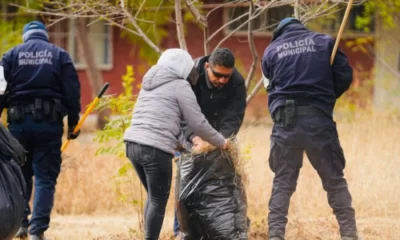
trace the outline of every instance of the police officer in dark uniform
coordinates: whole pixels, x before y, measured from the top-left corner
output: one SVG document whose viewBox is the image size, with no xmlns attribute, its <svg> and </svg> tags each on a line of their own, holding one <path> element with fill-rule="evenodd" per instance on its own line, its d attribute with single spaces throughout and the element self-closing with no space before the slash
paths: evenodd
<svg viewBox="0 0 400 240">
<path fill-rule="evenodd" d="M 4 75 L 7 82 L 6 100 L 8 128 L 11 133 L 23 146 L 28 153 L 27 162 L 22 168 L 27 187 L 26 212 L 20 229 L 15 237 L 20 238 L 27 238 L 29 228 L 30 240 L 43 240 L 45 231 L 49 228 L 50 216 L 53 207 L 55 188 L 61 165 L 61 148 L 63 129 L 63 118 L 68 114 L 68 139 L 78 138 L 79 132 L 73 135 L 72 131 L 79 121 L 79 114 L 81 109 L 80 98 L 80 84 L 76 70 L 68 53 L 59 47 L 49 43 L 48 34 L 45 27 L 41 22 L 33 21 L 24 26 L 23 33 L 23 44 L 14 47 L 3 56 L 1 63 L 4 69 Z M 29 202 L 32 192 L 32 176 L 35 176 L 35 191 L 33 201 L 33 210 L 30 222 L 28 219 L 30 212 Z"/>
<path fill-rule="evenodd" d="M 202 112 L 212 127 L 218 131 L 226 138 L 237 135 L 243 122 L 246 108 L 246 92 L 245 81 L 243 77 L 235 67 L 235 58 L 231 50 L 227 48 L 217 48 L 208 56 L 200 57 L 194 60 L 195 64 L 194 68 L 195 74 L 191 74 L 188 80 L 191 84 Z M 186 149 L 190 149 L 194 145 L 203 144 L 203 140 L 194 134 L 192 130 L 182 121 L 182 142 L 189 143 Z M 174 225 L 174 233 L 176 237 L 179 232 L 179 224 L 175 214 Z"/>
<path fill-rule="evenodd" d="M 321 178 L 323 187 L 327 194 L 329 204 L 332 208 L 340 227 L 340 232 L 343 240 L 354 240 L 358 239 L 355 217 L 355 212 L 352 206 L 352 199 L 343 172 L 345 165 L 345 158 L 338 137 L 336 125 L 333 119 L 333 111 L 336 100 L 350 87 L 353 76 L 353 72 L 346 55 L 339 49 L 331 67 L 330 58 L 334 45 L 334 41 L 330 36 L 310 31 L 298 20 L 293 18 L 284 18 L 274 32 L 270 45 L 266 48 L 262 61 L 262 73 L 269 82 L 267 89 L 269 110 L 274 122 L 271 138 L 271 144 L 269 160 L 270 168 L 275 174 L 269 206 L 269 239 L 278 240 L 284 240 L 285 230 L 290 199 L 295 190 L 300 169 L 302 165 L 303 153 L 305 151 L 309 160 Z"/>
</svg>

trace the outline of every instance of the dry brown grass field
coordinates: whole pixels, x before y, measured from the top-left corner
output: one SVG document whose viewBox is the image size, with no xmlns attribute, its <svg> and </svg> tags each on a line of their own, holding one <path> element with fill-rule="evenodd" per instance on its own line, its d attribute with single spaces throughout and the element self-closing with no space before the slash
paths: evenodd
<svg viewBox="0 0 400 240">
<path fill-rule="evenodd" d="M 73 141 L 65 153 L 62 172 L 57 185 L 56 198 L 51 225 L 47 235 L 53 239 L 141 239 L 139 229 L 140 199 L 145 199 L 146 195 L 141 188 L 133 171 L 129 170 L 124 184 L 117 184 L 118 169 L 124 164 L 128 163 L 128 159 L 119 159 L 113 156 L 95 156 L 95 151 L 100 146 L 92 141 Z M 400 238 L 400 120 L 390 120 L 380 117 L 371 117 L 351 122 L 337 121 L 338 131 L 347 162 L 345 173 L 353 199 L 359 231 L 366 240 L 375 240 L 379 239 L 396 240 Z M 326 196 L 318 177 L 305 156 L 296 191 L 291 201 L 287 231 L 287 240 L 339 239 L 338 226 L 328 205 Z M 268 166 L 270 124 L 244 125 L 239 138 L 244 148 L 251 150 L 246 169 L 250 181 L 247 191 L 249 206 L 249 215 L 252 221 L 250 239 L 266 239 L 267 228 L 266 219 L 273 175 Z M 173 192 L 172 190 L 162 232 L 162 239 L 172 239 L 173 211 Z M 137 201 L 125 202 L 120 199 L 122 193 Z"/>
</svg>

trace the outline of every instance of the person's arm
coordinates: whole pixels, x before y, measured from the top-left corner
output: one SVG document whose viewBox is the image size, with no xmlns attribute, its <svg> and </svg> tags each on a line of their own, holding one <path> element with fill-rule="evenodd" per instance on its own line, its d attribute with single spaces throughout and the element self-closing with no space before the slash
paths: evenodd
<svg viewBox="0 0 400 240">
<path fill-rule="evenodd" d="M 241 78 L 238 85 L 236 86 L 234 94 L 231 97 L 226 108 L 221 112 L 220 132 L 225 138 L 229 138 L 233 135 L 237 135 L 243 122 L 244 117 L 247 103 L 246 104 L 246 99 L 247 95 L 243 77 L 239 74 L 236 75 Z"/>
<path fill-rule="evenodd" d="M 177 101 L 183 118 L 190 129 L 192 129 L 196 136 L 200 137 L 204 140 L 215 146 L 219 147 L 223 147 L 225 144 L 225 138 L 213 128 L 208 122 L 205 117 L 202 113 L 200 108 L 196 100 L 195 95 L 190 86 L 188 82 L 184 81 L 180 81 L 177 85 L 176 91 Z"/>
<path fill-rule="evenodd" d="M 77 72 L 70 57 L 68 53 L 62 51 L 61 56 L 62 66 L 61 75 L 63 95 L 66 100 L 65 104 L 68 111 L 68 125 L 70 129 L 77 125 L 80 118 L 79 114 L 81 110 L 80 95 L 80 84 Z"/>
<path fill-rule="evenodd" d="M 344 92 L 348 90 L 352 82 L 353 78 L 353 70 L 349 63 L 348 59 L 344 52 L 340 49 L 338 49 L 336 54 L 332 65 L 332 69 L 334 84 L 334 89 L 336 97 L 337 98 L 339 98 Z M 334 43 L 332 39 L 332 41 L 332 48 L 333 50 L 333 45 Z"/>
</svg>

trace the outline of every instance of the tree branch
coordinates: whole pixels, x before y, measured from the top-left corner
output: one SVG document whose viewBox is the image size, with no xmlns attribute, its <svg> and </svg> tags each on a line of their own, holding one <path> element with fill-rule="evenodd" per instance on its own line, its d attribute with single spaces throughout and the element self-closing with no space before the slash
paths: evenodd
<svg viewBox="0 0 400 240">
<path fill-rule="evenodd" d="M 207 40 L 207 42 L 209 42 L 226 27 L 235 22 L 247 16 L 249 16 L 249 13 L 247 12 L 238 17 L 226 23 L 214 32 Z M 245 25 L 244 23 L 243 26 Z M 246 21 L 245 23 L 247 23 Z"/>
<path fill-rule="evenodd" d="M 294 17 L 297 19 L 299 19 L 299 0 L 295 0 L 294 9 Z"/>
<path fill-rule="evenodd" d="M 219 5 L 212 9 L 206 14 L 206 18 L 208 19 L 209 15 L 213 12 L 221 8 L 223 8 L 229 5 L 233 6 L 231 5 L 233 4 L 247 1 L 249 0 L 235 0 L 233 1 L 227 2 Z"/>
<path fill-rule="evenodd" d="M 187 46 L 186 44 L 183 26 L 182 13 L 181 4 L 181 0 L 175 0 L 175 15 L 177 32 L 179 44 L 181 49 L 187 50 Z"/>
<path fill-rule="evenodd" d="M 159 54 L 163 53 L 162 52 L 160 48 L 146 35 L 137 23 L 135 18 L 131 15 L 125 7 L 124 4 L 124 0 L 121 0 L 121 4 L 120 5 L 123 12 L 125 16 L 129 19 L 131 23 L 134 27 L 138 33 L 139 36 L 154 50 Z"/>
<path fill-rule="evenodd" d="M 254 76 L 255 71 L 257 67 L 257 65 L 256 63 L 258 59 L 258 56 L 256 48 L 254 41 L 253 29 L 254 27 L 254 20 L 250 20 L 248 26 L 248 36 L 249 46 L 252 56 L 253 59 L 251 67 L 246 80 L 245 83 L 246 89 L 248 90 L 250 83 Z M 252 1 L 253 0 L 250 0 L 249 13 L 249 18 L 253 15 L 254 11 L 254 5 Z"/>
<path fill-rule="evenodd" d="M 250 21 L 255 19 L 264 12 L 264 11 L 273 6 L 274 7 L 284 6 L 292 3 L 290 2 L 276 2 L 276 0 L 272 0 L 266 4 L 259 10 L 257 9 L 254 14 L 250 17 L 243 23 L 233 30 L 219 42 L 215 48 L 218 48 L 227 40 L 234 34 L 244 26 Z"/>
<path fill-rule="evenodd" d="M 209 42 L 205 41 L 208 39 L 209 34 L 209 30 L 208 26 L 203 29 L 204 43 L 204 53 L 205 55 L 209 55 L 210 53 L 210 46 Z"/>
<path fill-rule="evenodd" d="M 204 26 L 203 27 L 207 28 L 208 26 L 207 18 L 200 13 L 199 10 L 192 4 L 194 3 L 189 0 L 185 0 L 185 3 L 189 10 L 195 18 L 197 23 L 199 23 Z"/>
<path fill-rule="evenodd" d="M 246 100 L 247 104 L 248 103 L 251 101 L 261 88 L 263 84 L 263 79 L 262 77 L 259 81 L 248 96 Z"/>
</svg>

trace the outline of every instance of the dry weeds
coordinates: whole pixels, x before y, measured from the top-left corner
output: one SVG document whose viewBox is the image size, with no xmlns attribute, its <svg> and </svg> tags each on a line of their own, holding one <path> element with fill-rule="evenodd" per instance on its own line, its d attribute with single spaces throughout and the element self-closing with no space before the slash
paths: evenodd
<svg viewBox="0 0 400 240">
<path fill-rule="evenodd" d="M 96 148 L 95 144 L 80 144 L 76 141 L 71 143 L 65 154 L 70 156 L 64 159 L 64 166 L 57 185 L 56 199 L 52 223 L 48 235 L 57 239 L 137 239 L 138 213 L 139 203 L 130 204 L 121 202 L 118 193 L 127 193 L 140 200 L 140 186 L 133 171 L 129 170 L 126 184 L 122 187 L 116 184 L 115 176 L 120 166 L 127 163 L 126 159 L 121 160 L 111 156 L 93 156 Z M 347 161 L 345 173 L 352 196 L 360 233 L 368 240 L 383 239 L 393 240 L 400 239 L 400 176 L 399 172 L 400 166 L 400 120 L 387 120 L 377 117 L 351 123 L 337 122 L 340 139 Z M 296 191 L 291 201 L 286 239 L 308 239 L 338 239 L 338 227 L 327 202 L 326 194 L 316 173 L 305 156 Z M 251 157 L 246 166 L 249 183 L 247 189 L 247 196 L 249 204 L 249 215 L 252 221 L 251 239 L 266 239 L 266 219 L 273 175 L 268 166 L 269 138 L 271 126 L 244 126 L 239 136 L 241 143 L 251 146 Z M 173 221 L 173 192 L 172 190 L 163 229 L 164 239 L 170 239 Z"/>
</svg>

